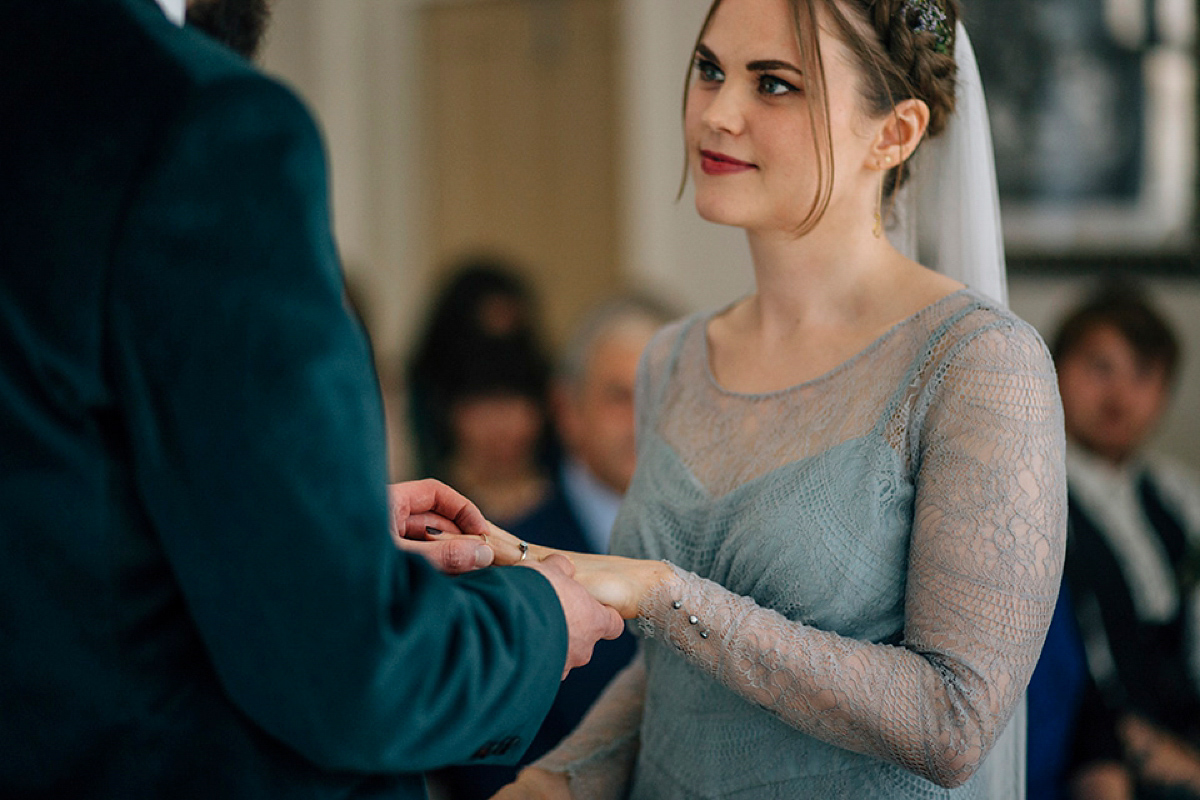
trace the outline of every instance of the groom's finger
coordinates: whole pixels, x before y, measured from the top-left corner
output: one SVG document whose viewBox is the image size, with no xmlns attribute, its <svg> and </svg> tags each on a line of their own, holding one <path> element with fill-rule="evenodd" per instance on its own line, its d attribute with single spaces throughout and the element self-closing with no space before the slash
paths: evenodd
<svg viewBox="0 0 1200 800">
<path fill-rule="evenodd" d="M 443 540 L 421 541 L 410 539 L 397 540 L 397 545 L 401 550 L 423 556 L 437 569 L 447 574 L 461 574 L 492 565 L 495 554 L 489 546 L 480 543 L 477 537 L 456 537 Z"/>
<path fill-rule="evenodd" d="M 460 534 L 461 532 L 457 525 L 451 520 L 439 514 L 428 512 L 429 513 L 413 514 L 408 517 L 405 523 L 404 538 L 419 540 L 426 540 L 441 534 Z M 483 538 L 477 537 L 480 542 Z"/>
<path fill-rule="evenodd" d="M 458 529 L 465 533 L 481 535 L 488 532 L 487 522 L 477 507 L 461 494 L 447 485 L 434 479 L 425 479 L 390 485 L 388 492 L 395 524 L 398 516 L 432 512 L 454 521 Z"/>
</svg>

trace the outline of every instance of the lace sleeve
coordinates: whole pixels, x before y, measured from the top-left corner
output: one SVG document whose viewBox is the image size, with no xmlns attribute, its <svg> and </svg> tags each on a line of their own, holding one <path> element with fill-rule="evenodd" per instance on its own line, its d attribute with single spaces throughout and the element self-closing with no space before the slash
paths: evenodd
<svg viewBox="0 0 1200 800">
<path fill-rule="evenodd" d="M 646 676 L 643 656 L 639 653 L 630 664 L 615 677 L 576 729 L 553 750 L 532 765 L 539 768 L 567 774 L 573 796 L 590 800 L 619 800 L 626 795 L 638 749 L 638 734 L 642 716 Z"/>
<path fill-rule="evenodd" d="M 1065 539 L 1065 479 L 1063 430 L 1054 372 L 1043 344 L 1030 330 L 1003 328 L 981 332 L 945 358 L 913 415 L 921 424 L 914 462 L 916 493 L 908 560 L 903 641 L 897 645 L 867 643 L 798 623 L 695 575 L 676 569 L 674 578 L 642 602 L 640 616 L 645 635 L 665 642 L 713 678 L 805 733 L 844 748 L 876 756 L 944 786 L 958 786 L 975 773 L 1021 698 L 1039 652 L 1056 599 Z"/>
</svg>

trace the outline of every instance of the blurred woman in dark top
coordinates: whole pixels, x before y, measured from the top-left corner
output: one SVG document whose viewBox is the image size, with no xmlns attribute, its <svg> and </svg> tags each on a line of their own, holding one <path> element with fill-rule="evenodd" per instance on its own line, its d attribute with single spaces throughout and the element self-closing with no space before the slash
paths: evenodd
<svg viewBox="0 0 1200 800">
<path fill-rule="evenodd" d="M 548 423 L 548 389 L 549 365 L 537 326 L 536 302 L 532 291 L 511 265 L 494 258 L 474 258 L 463 261 L 438 296 L 409 367 L 407 379 L 411 422 L 419 472 L 446 480 L 473 499 L 489 518 L 502 525 L 514 523 L 541 503 L 547 494 L 554 448 Z"/>
</svg>

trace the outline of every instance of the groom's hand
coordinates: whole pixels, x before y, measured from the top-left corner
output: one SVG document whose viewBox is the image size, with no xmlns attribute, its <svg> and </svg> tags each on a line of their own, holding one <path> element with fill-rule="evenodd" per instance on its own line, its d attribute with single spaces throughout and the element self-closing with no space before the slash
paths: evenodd
<svg viewBox="0 0 1200 800">
<path fill-rule="evenodd" d="M 582 585 L 573 579 L 574 566 L 565 556 L 554 554 L 541 561 L 526 561 L 521 565 L 539 572 L 548 579 L 558 595 L 566 619 L 569 637 L 567 657 L 563 673 L 564 678 L 571 669 L 582 666 L 590 661 L 595 643 L 600 639 L 617 639 L 625 629 L 620 614 L 595 600 Z"/>
<path fill-rule="evenodd" d="M 479 509 L 462 495 L 440 481 L 427 479 L 394 484 L 388 488 L 392 536 L 399 548 L 423 556 L 441 571 L 450 574 L 458 574 L 493 564 L 495 552 L 484 541 L 483 536 L 489 531 L 489 526 Z"/>
</svg>

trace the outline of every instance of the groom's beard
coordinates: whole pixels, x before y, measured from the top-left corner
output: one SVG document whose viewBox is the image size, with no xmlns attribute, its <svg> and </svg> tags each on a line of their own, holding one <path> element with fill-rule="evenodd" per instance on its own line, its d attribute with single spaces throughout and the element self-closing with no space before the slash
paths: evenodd
<svg viewBox="0 0 1200 800">
<path fill-rule="evenodd" d="M 248 59 L 253 59 L 262 40 L 269 14 L 269 0 L 188 0 L 186 19 L 187 23 L 234 50 Z"/>
</svg>

